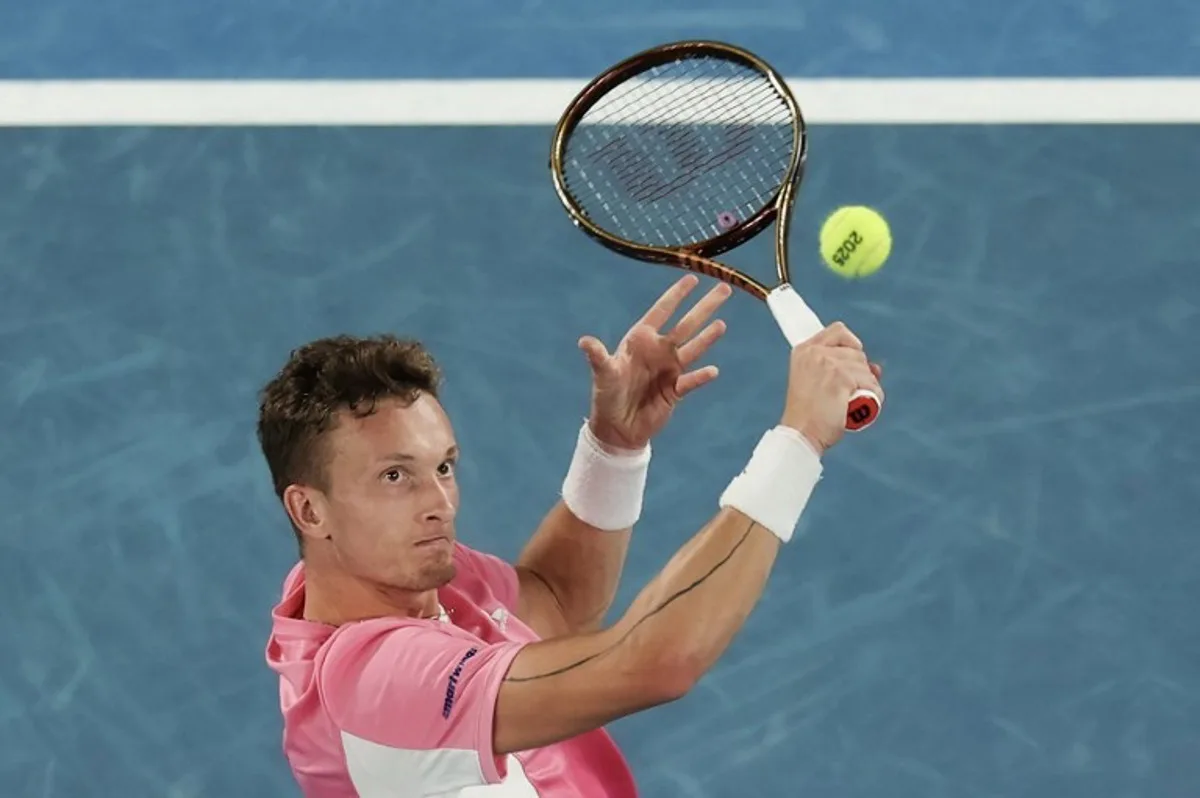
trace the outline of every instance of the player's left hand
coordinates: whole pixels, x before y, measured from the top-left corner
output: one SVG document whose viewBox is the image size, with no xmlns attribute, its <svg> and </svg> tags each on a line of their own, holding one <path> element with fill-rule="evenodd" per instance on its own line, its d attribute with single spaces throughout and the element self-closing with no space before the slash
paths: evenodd
<svg viewBox="0 0 1200 798">
<path fill-rule="evenodd" d="M 694 304 L 669 331 L 663 332 L 663 328 L 685 299 L 700 282 L 695 274 L 687 274 L 671 286 L 628 331 L 612 355 L 596 337 L 583 336 L 578 344 L 586 355 L 593 374 L 592 406 L 589 421 L 592 433 L 602 444 L 625 449 L 641 449 L 665 426 L 679 400 L 718 377 L 718 368 L 712 365 L 688 371 L 726 331 L 725 323 L 719 319 L 705 324 L 733 292 L 727 284 L 720 283 Z"/>
</svg>

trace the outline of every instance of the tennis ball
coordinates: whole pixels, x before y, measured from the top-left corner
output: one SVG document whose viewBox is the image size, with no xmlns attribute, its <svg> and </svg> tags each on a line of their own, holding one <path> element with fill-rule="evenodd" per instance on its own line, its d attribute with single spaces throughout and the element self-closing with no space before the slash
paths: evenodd
<svg viewBox="0 0 1200 798">
<path fill-rule="evenodd" d="M 888 223 L 876 210 L 863 206 L 845 206 L 838 209 L 827 218 L 820 231 L 819 243 L 822 259 L 830 269 L 841 276 L 851 279 L 866 277 L 877 271 L 886 261 L 891 251 L 892 239 Z"/>
</svg>

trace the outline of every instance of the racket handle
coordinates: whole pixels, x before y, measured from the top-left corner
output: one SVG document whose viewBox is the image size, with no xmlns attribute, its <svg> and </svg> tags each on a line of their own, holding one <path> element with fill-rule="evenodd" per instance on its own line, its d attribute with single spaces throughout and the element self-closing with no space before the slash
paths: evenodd
<svg viewBox="0 0 1200 798">
<path fill-rule="evenodd" d="M 824 325 L 799 294 L 789 284 L 784 283 L 770 291 L 766 297 L 767 305 L 792 349 L 824 329 Z M 872 391 L 860 389 L 852 394 L 847 410 L 846 427 L 847 431 L 861 431 L 874 423 L 882 407 L 882 400 Z"/>
</svg>

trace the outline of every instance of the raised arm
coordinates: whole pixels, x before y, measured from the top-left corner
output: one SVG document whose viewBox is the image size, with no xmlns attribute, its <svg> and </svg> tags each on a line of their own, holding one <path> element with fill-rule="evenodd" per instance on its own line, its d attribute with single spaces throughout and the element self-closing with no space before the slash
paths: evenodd
<svg viewBox="0 0 1200 798">
<path fill-rule="evenodd" d="M 731 288 L 719 283 L 690 307 L 668 331 L 665 325 L 700 280 L 690 273 L 676 281 L 627 332 L 611 355 L 600 341 L 588 335 L 580 339 L 580 347 L 586 353 L 593 380 L 589 421 L 582 426 L 562 489 L 562 496 L 541 523 L 515 563 L 520 580 L 520 606 L 518 614 L 544 638 L 599 630 L 615 597 L 630 542 L 631 531 L 640 514 L 650 458 L 650 440 L 666 424 L 679 400 L 717 377 L 715 366 L 692 367 L 725 332 L 724 322 L 709 320 L 731 294 Z"/>
<path fill-rule="evenodd" d="M 744 471 L 732 481 L 720 499 L 721 510 L 673 556 L 664 569 L 645 587 L 622 618 L 609 629 L 527 645 L 516 654 L 497 690 L 493 744 L 497 754 L 541 746 L 603 726 L 614 719 L 682 697 L 718 660 L 740 629 L 761 596 L 781 545 L 789 539 L 822 472 L 820 455 L 841 437 L 849 395 L 859 387 L 881 392 L 877 370 L 869 364 L 856 337 L 838 323 L 794 350 L 791 360 L 788 395 L 780 425 L 764 434 Z"/>
</svg>

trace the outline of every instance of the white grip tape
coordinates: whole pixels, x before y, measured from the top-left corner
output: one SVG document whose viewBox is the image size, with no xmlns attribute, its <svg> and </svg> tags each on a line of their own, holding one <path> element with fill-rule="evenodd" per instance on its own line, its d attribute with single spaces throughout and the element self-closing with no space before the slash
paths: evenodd
<svg viewBox="0 0 1200 798">
<path fill-rule="evenodd" d="M 793 348 L 806 341 L 824 329 L 824 325 L 800 295 L 789 284 L 784 283 L 771 290 L 766 299 L 768 307 L 789 344 Z M 860 389 L 851 396 L 851 401 L 864 397 L 872 397 L 876 405 L 882 405 L 880 398 L 872 391 Z M 865 427 L 847 427 L 857 432 Z"/>
<path fill-rule="evenodd" d="M 640 450 L 623 450 L 618 453 L 611 453 L 602 449 L 585 422 L 580 429 L 574 454 L 562 487 L 562 499 L 569 510 L 584 523 L 604 531 L 616 531 L 631 528 L 641 515 L 651 453 L 650 445 Z"/>
<path fill-rule="evenodd" d="M 788 427 L 778 426 L 764 434 L 757 445 L 744 471 L 732 480 L 720 497 L 719 506 L 737 509 L 786 543 L 794 534 L 802 514 L 823 472 L 823 467 L 817 452 L 800 433 Z"/>
<path fill-rule="evenodd" d="M 820 332 L 825 327 L 815 313 L 795 290 L 785 282 L 769 292 L 766 299 L 768 307 L 789 344 L 793 348 Z"/>
</svg>

